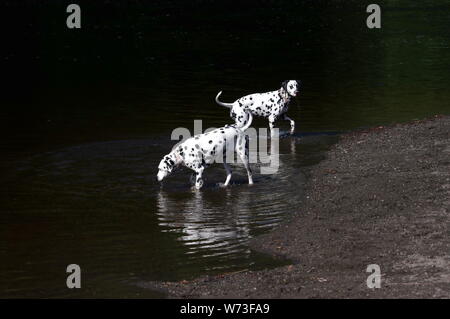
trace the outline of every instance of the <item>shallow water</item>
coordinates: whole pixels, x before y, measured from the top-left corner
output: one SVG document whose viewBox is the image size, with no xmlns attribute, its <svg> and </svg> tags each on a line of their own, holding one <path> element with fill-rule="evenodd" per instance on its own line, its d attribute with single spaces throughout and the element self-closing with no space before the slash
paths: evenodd
<svg viewBox="0 0 450 319">
<path fill-rule="evenodd" d="M 26 56 L 8 53 L 12 65 L 30 61 L 31 71 L 21 84 L 32 83 L 29 94 L 12 90 L 5 103 L 9 110 L 2 118 L 2 147 L 0 199 L 0 252 L 1 258 L 0 297 L 159 297 L 159 293 L 140 288 L 142 283 L 154 280 L 188 280 L 201 275 L 274 267 L 286 262 L 249 250 L 249 240 L 274 228 L 294 212 L 300 212 L 308 168 L 322 159 L 330 145 L 337 141 L 338 133 L 358 128 L 410 120 L 449 112 L 450 56 L 449 7 L 433 7 L 437 2 L 429 1 L 414 7 L 407 2 L 384 6 L 382 30 L 365 29 L 365 9 L 356 2 L 325 4 L 318 2 L 314 4 L 281 3 L 280 7 L 242 6 L 240 13 L 224 14 L 229 8 L 224 3 L 214 11 L 206 1 L 198 9 L 184 3 L 173 7 L 169 4 L 124 6 L 108 4 L 106 8 L 93 6 L 85 18 L 85 32 L 71 33 L 59 28 L 55 19 L 50 19 L 60 8 L 55 5 L 42 5 L 32 36 L 36 45 Z M 203 129 L 230 123 L 228 111 L 212 102 L 216 92 L 223 90 L 222 100 L 230 101 L 247 93 L 277 89 L 279 82 L 289 78 L 301 79 L 303 83 L 301 94 L 291 105 L 288 115 L 297 121 L 297 134 L 280 139 L 280 167 L 275 175 L 260 175 L 259 164 L 253 165 L 255 185 L 248 186 L 244 169 L 236 164 L 230 188 L 222 189 L 216 184 L 225 180 L 225 171 L 219 164 L 205 170 L 206 186 L 199 192 L 191 191 L 188 170 L 177 171 L 161 187 L 155 180 L 157 163 L 175 142 L 170 140 L 170 131 L 179 126 L 193 130 L 193 119 L 203 119 Z M 82 270 L 82 290 L 70 290 L 65 287 L 66 265 L 78 263 Z M 255 119 L 253 127 L 267 127 L 267 121 Z M 279 123 L 284 133 L 288 123 Z"/>
<path fill-rule="evenodd" d="M 277 175 L 259 175 L 259 165 L 252 165 L 255 175 L 255 185 L 248 186 L 245 170 L 235 163 L 231 186 L 223 190 L 216 184 L 225 180 L 225 172 L 221 164 L 214 165 L 206 170 L 204 188 L 200 191 L 191 191 L 188 170 L 177 171 L 161 187 L 155 180 L 155 169 L 166 146 L 161 143 L 165 138 L 127 140 L 91 143 L 35 155 L 17 164 L 8 194 L 8 200 L 4 199 L 3 219 L 8 223 L 2 248 L 15 263 L 8 263 L 3 275 L 13 288 L 4 291 L 4 295 L 42 294 L 28 289 L 32 277 L 26 275 L 30 270 L 35 277 L 45 276 L 47 270 L 73 263 L 82 265 L 87 284 L 81 296 L 106 295 L 114 297 L 126 295 L 131 287 L 150 280 L 174 280 L 191 279 L 198 275 L 231 272 L 246 269 L 259 269 L 283 264 L 283 262 L 252 251 L 247 247 L 250 239 L 275 227 L 289 214 L 299 209 L 305 177 L 302 168 L 319 160 L 327 146 L 338 138 L 335 134 L 319 135 L 314 134 L 306 137 L 292 137 L 280 139 L 280 167 Z M 61 277 L 47 278 L 42 296 L 74 295 L 61 288 Z M 149 292 L 135 290 L 136 296 L 148 296 Z M 108 277 L 114 283 L 106 282 Z"/>
<path fill-rule="evenodd" d="M 13 289 L 4 290 L 5 295 L 42 294 L 28 289 L 32 277 L 25 275 L 30 271 L 37 277 L 44 276 L 48 270 L 74 263 L 83 265 L 87 284 L 81 296 L 105 295 L 115 297 L 126 295 L 131 288 L 149 280 L 174 280 L 191 279 L 198 275 L 231 272 L 246 269 L 258 269 L 283 264 L 283 262 L 252 251 L 247 247 L 250 239 L 275 227 L 288 215 L 299 208 L 305 178 L 302 168 L 318 161 L 326 147 L 337 139 L 335 134 L 319 135 L 314 134 L 309 137 L 280 139 L 280 169 L 276 175 L 259 175 L 259 165 L 252 165 L 255 175 L 255 185 L 248 186 L 245 170 L 235 163 L 231 186 L 225 189 L 216 185 L 225 180 L 225 171 L 219 163 L 206 170 L 204 188 L 200 191 L 191 191 L 187 169 L 176 172 L 161 187 L 155 180 L 155 169 L 166 146 L 161 143 L 165 138 L 127 140 L 91 143 L 36 155 L 18 163 L 8 193 L 8 200 L 4 199 L 3 220 L 8 223 L 2 248 L 15 263 L 7 263 L 7 269 L 2 274 Z M 74 295 L 61 288 L 61 277 L 46 278 L 42 296 Z M 137 290 L 129 296 L 148 296 L 149 292 Z M 115 283 L 104 286 L 108 277 Z"/>
</svg>

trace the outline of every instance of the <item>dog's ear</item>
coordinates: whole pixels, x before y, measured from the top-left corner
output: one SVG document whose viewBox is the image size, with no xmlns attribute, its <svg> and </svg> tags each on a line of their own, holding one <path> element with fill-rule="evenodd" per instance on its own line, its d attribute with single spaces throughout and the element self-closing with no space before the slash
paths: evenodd
<svg viewBox="0 0 450 319">
<path fill-rule="evenodd" d="M 285 80 L 287 81 L 285 81 L 281 83 L 281 87 L 287 92 L 287 85 L 289 81 Z"/>
<path fill-rule="evenodd" d="M 298 89 L 301 85 L 301 81 L 300 80 L 296 80 L 297 84 Z"/>
</svg>

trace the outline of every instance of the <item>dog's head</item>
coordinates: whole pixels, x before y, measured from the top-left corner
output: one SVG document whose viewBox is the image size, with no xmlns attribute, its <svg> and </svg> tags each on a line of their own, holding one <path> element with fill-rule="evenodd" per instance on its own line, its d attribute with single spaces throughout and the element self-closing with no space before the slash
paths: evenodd
<svg viewBox="0 0 450 319">
<path fill-rule="evenodd" d="M 283 82 L 282 81 L 281 87 L 291 96 L 296 96 L 298 93 L 300 89 L 300 81 L 298 80 L 288 80 Z"/>
<path fill-rule="evenodd" d="M 172 153 L 171 153 L 167 155 L 163 157 L 163 158 L 160 162 L 158 167 L 157 180 L 160 182 L 173 171 L 174 167 L 177 165 L 176 160 L 173 155 Z"/>
</svg>

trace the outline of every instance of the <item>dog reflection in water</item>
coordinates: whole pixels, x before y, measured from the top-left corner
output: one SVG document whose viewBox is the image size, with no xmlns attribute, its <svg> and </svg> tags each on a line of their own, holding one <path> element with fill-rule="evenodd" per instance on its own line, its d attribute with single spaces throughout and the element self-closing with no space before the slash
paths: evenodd
<svg viewBox="0 0 450 319">
<path fill-rule="evenodd" d="M 209 198 L 201 192 L 183 193 L 174 194 L 160 190 L 157 195 L 157 209 L 158 223 L 165 232 L 180 233 L 179 240 L 187 245 L 190 249 L 190 253 L 194 253 L 200 249 L 206 249 L 210 248 L 219 253 L 226 251 L 228 246 L 236 248 L 236 244 L 251 237 L 250 234 L 250 225 L 244 221 L 250 220 L 251 212 L 249 205 L 249 198 L 240 194 L 233 193 L 231 189 L 226 189 L 224 193 L 220 192 L 222 197 L 218 200 L 217 197 Z M 231 205 L 225 209 L 223 205 L 218 205 L 217 200 L 223 202 L 225 206 Z M 238 205 L 240 211 L 236 212 L 232 205 Z M 239 213 L 239 218 L 235 215 Z M 237 203 L 232 200 L 235 199 Z"/>
</svg>

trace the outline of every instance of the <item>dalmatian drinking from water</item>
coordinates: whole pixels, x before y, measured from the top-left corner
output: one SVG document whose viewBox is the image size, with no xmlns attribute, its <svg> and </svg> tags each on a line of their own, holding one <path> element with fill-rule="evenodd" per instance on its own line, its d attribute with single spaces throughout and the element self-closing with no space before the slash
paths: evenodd
<svg viewBox="0 0 450 319">
<path fill-rule="evenodd" d="M 224 103 L 219 100 L 222 90 L 218 93 L 215 99 L 218 104 L 231 109 L 230 111 L 230 115 L 237 125 L 242 125 L 242 123 L 246 121 L 246 112 L 247 110 L 254 115 L 268 118 L 272 138 L 273 134 L 274 122 L 279 119 L 290 121 L 291 128 L 290 133 L 293 134 L 295 127 L 295 122 L 286 115 L 291 98 L 296 96 L 300 87 L 300 81 L 296 80 L 289 80 L 283 82 L 280 89 L 271 92 L 251 94 L 240 98 L 232 103 Z"/>
<path fill-rule="evenodd" d="M 224 166 L 227 173 L 226 181 L 222 186 L 227 186 L 230 181 L 232 172 L 230 167 L 226 162 L 227 149 L 233 148 L 237 152 L 243 163 L 247 172 L 249 184 L 253 184 L 252 173 L 249 164 L 249 144 L 248 137 L 244 132 L 251 124 L 253 118 L 251 114 L 247 112 L 248 121 L 242 126 L 235 124 L 222 127 L 210 132 L 193 136 L 175 147 L 170 153 L 164 156 L 158 167 L 157 181 L 161 181 L 173 171 L 177 167 L 181 165 L 191 169 L 195 172 L 193 176 L 195 179 L 195 188 L 200 189 L 203 185 L 202 175 L 205 168 L 215 162 L 218 158 L 222 157 Z"/>
</svg>

